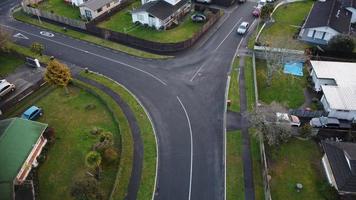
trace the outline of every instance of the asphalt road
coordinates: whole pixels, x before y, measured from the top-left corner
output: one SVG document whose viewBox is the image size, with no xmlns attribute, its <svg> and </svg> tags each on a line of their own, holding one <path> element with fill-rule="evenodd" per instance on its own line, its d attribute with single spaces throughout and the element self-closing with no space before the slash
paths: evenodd
<svg viewBox="0 0 356 200">
<path fill-rule="evenodd" d="M 155 199 L 172 200 L 194 199 L 199 200 L 224 199 L 224 137 L 223 132 L 224 96 L 227 77 L 231 62 L 237 49 L 241 43 L 242 37 L 236 34 L 236 27 L 243 21 L 253 22 L 251 11 L 255 3 L 248 2 L 240 6 L 225 10 L 225 15 L 211 31 L 193 49 L 179 55 L 175 59 L 165 60 L 153 60 L 137 58 L 123 53 L 97 46 L 93 44 L 67 37 L 60 34 L 54 33 L 54 37 L 47 37 L 40 34 L 43 29 L 12 20 L 7 16 L 12 0 L 5 4 L 0 4 L 0 24 L 11 30 L 13 34 L 21 33 L 30 39 L 14 38 L 17 44 L 28 46 L 36 40 L 46 46 L 45 54 L 54 56 L 59 59 L 103 74 L 117 81 L 125 86 L 138 97 L 148 111 L 153 121 L 158 140 L 159 158 L 157 185 Z"/>
</svg>

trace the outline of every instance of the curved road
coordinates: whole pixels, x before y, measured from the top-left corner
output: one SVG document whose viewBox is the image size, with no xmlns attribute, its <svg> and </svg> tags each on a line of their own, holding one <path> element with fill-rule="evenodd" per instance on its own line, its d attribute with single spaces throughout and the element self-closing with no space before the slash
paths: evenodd
<svg viewBox="0 0 356 200">
<path fill-rule="evenodd" d="M 9 10 L 16 2 L 0 3 L 0 25 L 10 29 L 14 34 L 21 33 L 30 39 L 16 39 L 16 42 L 22 45 L 29 46 L 32 42 L 37 41 L 45 45 L 47 54 L 72 64 L 88 68 L 112 78 L 125 86 L 138 97 L 150 114 L 154 124 L 158 140 L 159 159 L 155 199 L 170 200 L 195 200 L 224 199 L 224 133 L 223 129 L 224 101 L 224 96 L 228 71 L 236 50 L 242 42 L 242 37 L 237 35 L 235 31 L 241 21 L 249 21 L 252 25 L 253 19 L 250 13 L 256 3 L 248 2 L 240 6 L 225 10 L 225 15 L 221 18 L 216 26 L 190 50 L 170 60 L 153 60 L 137 58 L 129 55 L 55 33 L 53 38 L 40 35 L 41 28 L 15 21 L 9 17 Z"/>
</svg>

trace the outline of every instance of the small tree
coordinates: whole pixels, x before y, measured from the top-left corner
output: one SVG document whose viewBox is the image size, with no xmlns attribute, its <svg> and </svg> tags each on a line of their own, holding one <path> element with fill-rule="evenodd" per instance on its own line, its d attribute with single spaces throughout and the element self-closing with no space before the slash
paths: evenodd
<svg viewBox="0 0 356 200">
<path fill-rule="evenodd" d="M 262 20 L 266 21 L 270 19 L 271 13 L 273 12 L 274 8 L 274 4 L 268 4 L 262 7 L 260 16 Z"/>
<path fill-rule="evenodd" d="M 33 42 L 31 45 L 31 51 L 39 55 L 43 55 L 42 54 L 44 50 L 44 45 L 38 42 Z"/>
<path fill-rule="evenodd" d="M 100 177 L 100 167 L 102 159 L 100 153 L 96 151 L 90 151 L 86 156 L 85 160 L 86 166 L 90 168 L 95 170 L 96 172 L 97 177 Z"/>
<path fill-rule="evenodd" d="M 95 178 L 87 176 L 81 176 L 83 177 L 76 178 L 71 187 L 71 194 L 75 199 L 80 200 L 99 200 L 103 199 L 103 195 L 100 189 L 98 181 Z"/>
<path fill-rule="evenodd" d="M 114 143 L 114 138 L 112 133 L 110 132 L 102 132 L 99 137 L 99 141 L 95 144 L 94 145 L 93 149 L 96 151 L 103 152 L 108 148 L 112 146 Z"/>
<path fill-rule="evenodd" d="M 67 65 L 63 64 L 58 61 L 54 59 L 50 61 L 46 69 L 46 71 L 44 77 L 45 81 L 51 84 L 66 88 L 65 89 L 67 94 L 68 94 L 68 90 L 67 86 L 69 82 L 71 79 L 71 75 L 70 70 Z"/>
<path fill-rule="evenodd" d="M 328 48 L 333 51 L 346 52 L 353 52 L 353 51 L 355 47 L 355 42 L 353 38 L 351 36 L 347 35 L 337 35 L 330 39 L 330 40 L 328 44 Z"/>
</svg>

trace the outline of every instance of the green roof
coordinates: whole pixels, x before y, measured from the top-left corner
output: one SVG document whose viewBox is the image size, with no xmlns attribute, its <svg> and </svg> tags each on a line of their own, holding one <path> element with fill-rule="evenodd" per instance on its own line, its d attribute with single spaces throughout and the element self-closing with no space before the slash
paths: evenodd
<svg viewBox="0 0 356 200">
<path fill-rule="evenodd" d="M 11 119 L 1 120 L 0 123 L 0 197 L 7 197 L 11 200 L 11 190 L 7 189 L 12 187 L 12 183 L 27 158 L 41 135 L 47 127 L 48 125 L 34 121 L 17 118 L 9 118 Z"/>
</svg>

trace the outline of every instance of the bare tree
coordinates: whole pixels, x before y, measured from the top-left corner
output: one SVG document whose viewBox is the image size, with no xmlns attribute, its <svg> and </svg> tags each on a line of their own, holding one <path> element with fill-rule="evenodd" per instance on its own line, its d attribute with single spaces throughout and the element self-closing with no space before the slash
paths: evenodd
<svg viewBox="0 0 356 200">
<path fill-rule="evenodd" d="M 268 143 L 268 145 L 273 146 L 278 145 L 284 142 L 286 142 L 291 135 L 291 127 L 289 123 L 283 123 L 277 122 L 277 118 L 276 113 L 279 112 L 286 112 L 286 109 L 281 105 L 273 101 L 270 105 L 262 105 L 257 107 L 253 112 L 246 114 L 250 124 L 258 131 L 255 132 L 256 136 L 262 139 Z"/>
</svg>

